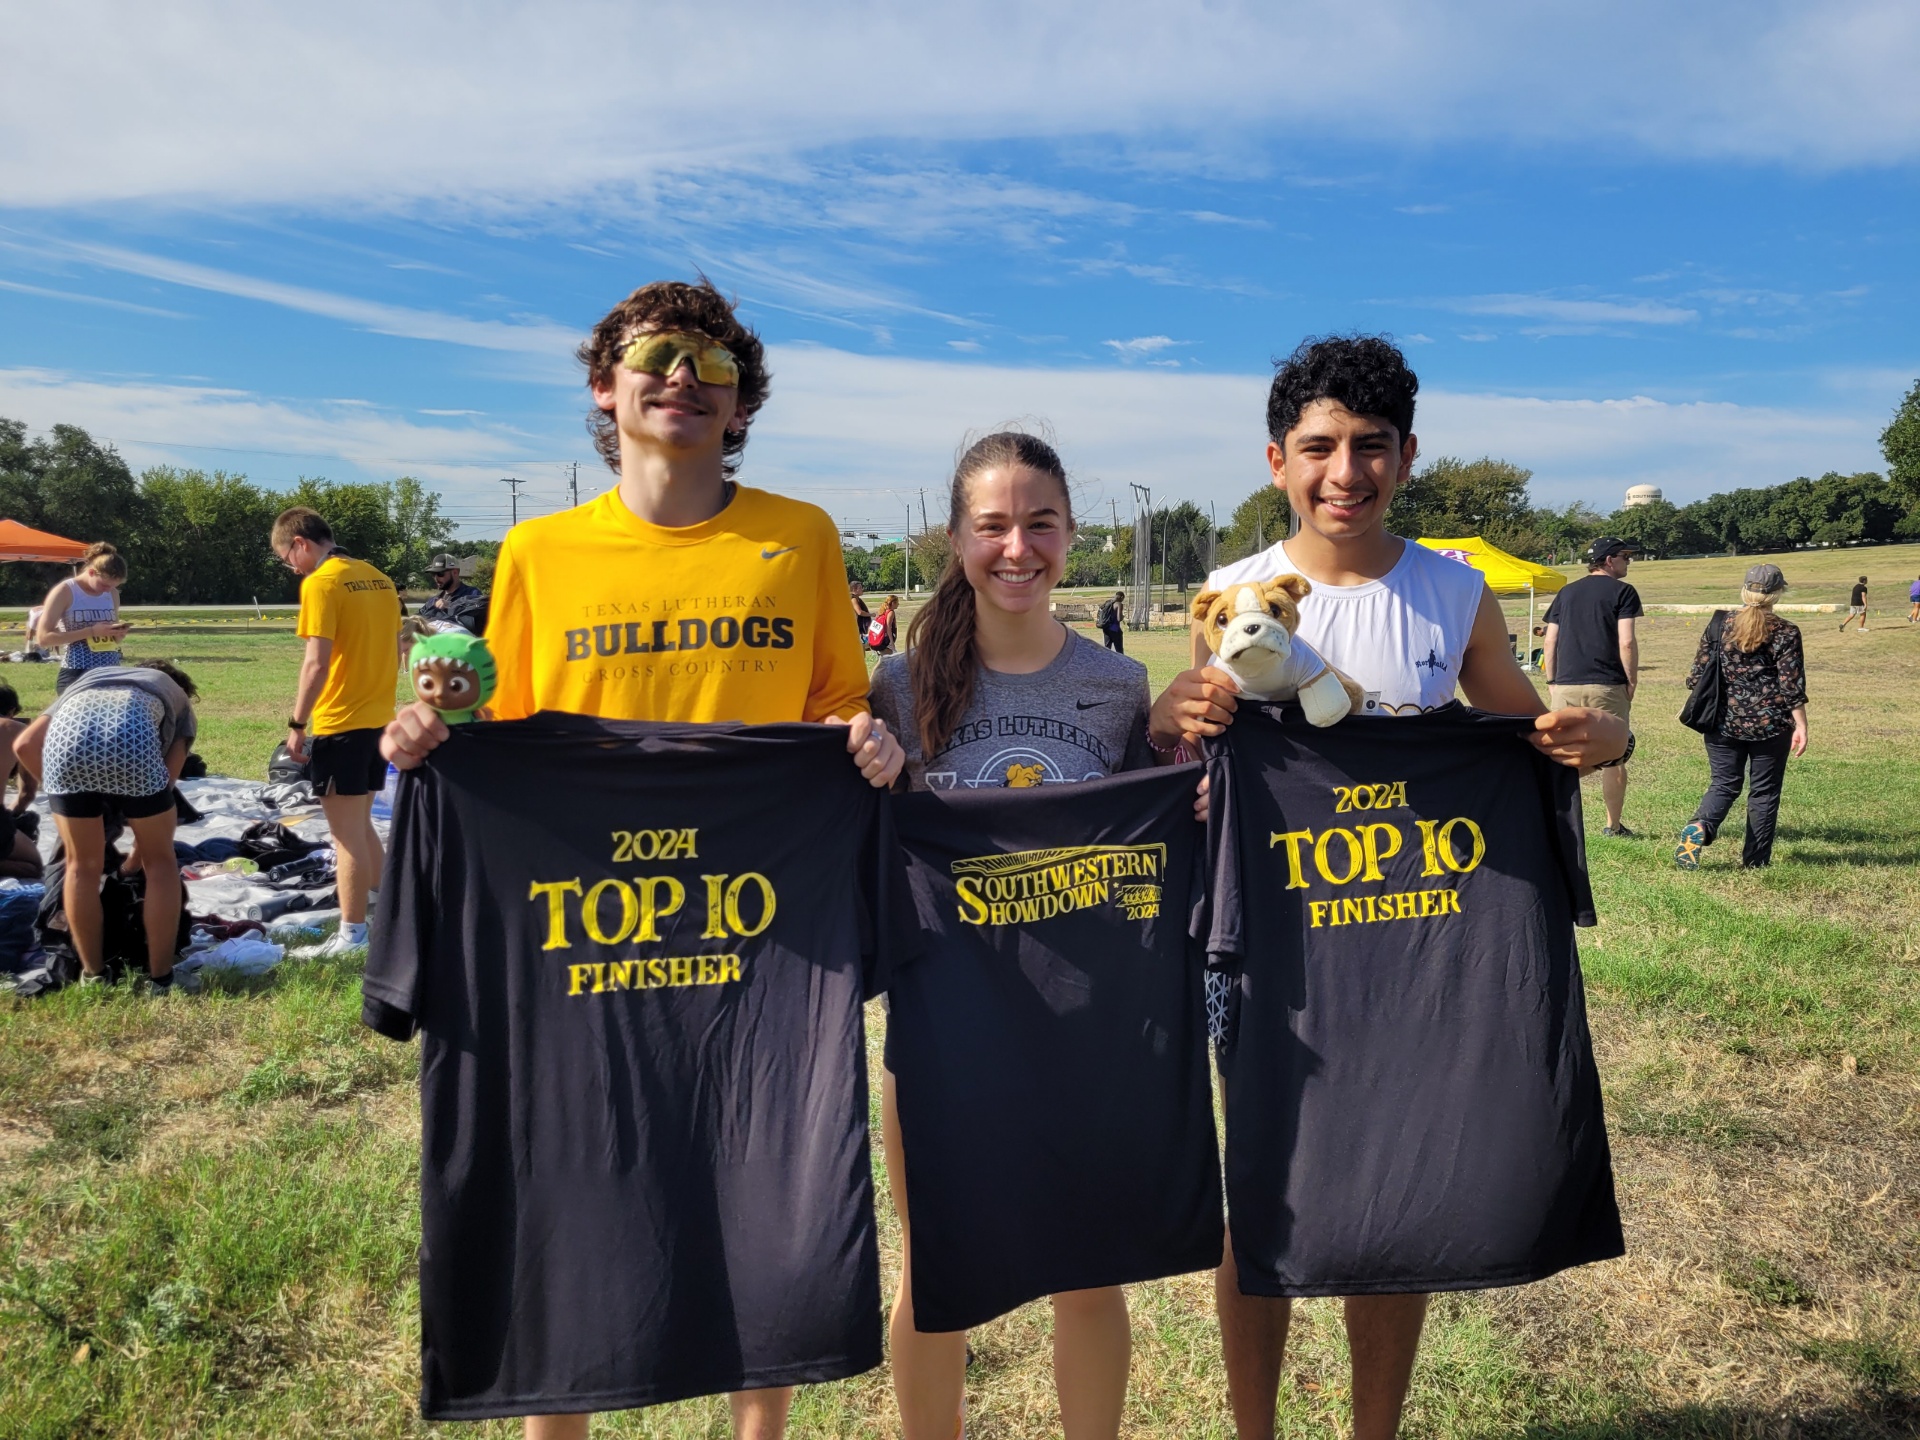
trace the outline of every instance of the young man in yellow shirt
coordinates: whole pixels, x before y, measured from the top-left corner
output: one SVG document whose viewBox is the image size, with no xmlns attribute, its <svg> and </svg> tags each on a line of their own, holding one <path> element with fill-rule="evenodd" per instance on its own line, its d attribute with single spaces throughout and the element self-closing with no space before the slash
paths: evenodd
<svg viewBox="0 0 1920 1440">
<path fill-rule="evenodd" d="M 337 551 L 329 524 L 314 510 L 298 505 L 279 514 L 270 539 L 275 556 L 302 578 L 297 634 L 307 642 L 286 740 L 289 754 L 310 764 L 310 777 L 335 843 L 342 918 L 339 930 L 321 953 L 337 953 L 366 944 L 368 892 L 377 886 L 385 855 L 371 817 L 372 799 L 385 782 L 386 762 L 379 749 L 383 729 L 394 718 L 401 605 L 392 580 L 371 565 Z"/>
<path fill-rule="evenodd" d="M 846 618 L 846 576 L 837 526 L 814 505 L 739 485 L 733 479 L 751 420 L 769 393 L 762 345 L 713 286 L 660 282 L 640 288 L 603 318 L 580 349 L 595 407 L 588 417 L 598 450 L 620 479 L 616 488 L 575 509 L 525 522 L 509 532 L 496 561 L 488 635 L 499 675 L 492 715 L 515 720 L 545 709 L 619 719 L 764 723 L 799 720 L 846 724 L 852 761 L 874 786 L 891 785 L 905 758 L 898 741 L 868 712 L 865 662 Z M 417 765 L 448 733 L 435 711 L 418 704 L 404 707 L 388 728 L 381 749 L 401 769 Z M 730 1398 L 737 1440 L 775 1440 L 784 1433 L 792 1389 L 738 1392 Z M 587 1415 L 527 1417 L 528 1440 L 579 1440 L 587 1434 Z"/>
</svg>

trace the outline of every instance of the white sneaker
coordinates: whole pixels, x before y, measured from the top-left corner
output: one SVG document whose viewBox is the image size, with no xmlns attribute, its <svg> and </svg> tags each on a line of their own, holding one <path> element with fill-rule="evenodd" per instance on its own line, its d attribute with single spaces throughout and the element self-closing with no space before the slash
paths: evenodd
<svg viewBox="0 0 1920 1440">
<path fill-rule="evenodd" d="M 357 938 L 350 936 L 344 924 L 338 931 L 323 944 L 312 950 L 304 953 L 315 958 L 329 958 L 341 956 L 365 949 L 368 943 L 364 932 Z"/>
</svg>

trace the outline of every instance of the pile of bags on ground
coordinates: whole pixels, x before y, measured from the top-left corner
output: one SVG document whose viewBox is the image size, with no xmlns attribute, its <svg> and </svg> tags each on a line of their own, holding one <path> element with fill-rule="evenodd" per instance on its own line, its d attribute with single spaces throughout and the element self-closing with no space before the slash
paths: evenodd
<svg viewBox="0 0 1920 1440">
<path fill-rule="evenodd" d="M 258 975 L 278 964 L 288 949 L 318 943 L 339 918 L 333 852 L 321 814 L 304 779 L 278 778 L 265 785 L 224 776 L 179 781 L 177 803 L 181 821 L 174 840 L 184 888 L 175 973 L 189 990 L 212 969 Z M 81 971 L 69 940 L 63 893 L 65 862 L 55 825 L 43 813 L 37 837 L 46 869 L 42 882 L 0 881 L 0 987 L 29 997 L 74 983 Z M 108 827 L 109 864 L 102 887 L 103 943 L 109 970 L 145 972 L 144 877 L 137 868 L 127 875 L 120 869 L 131 852 L 131 838 L 110 821 Z M 379 805 L 375 825 L 385 838 L 387 806 Z"/>
</svg>

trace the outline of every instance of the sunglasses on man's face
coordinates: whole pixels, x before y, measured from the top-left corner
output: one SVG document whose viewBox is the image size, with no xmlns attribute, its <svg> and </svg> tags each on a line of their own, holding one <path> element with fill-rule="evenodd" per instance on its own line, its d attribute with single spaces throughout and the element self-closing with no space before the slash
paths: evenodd
<svg viewBox="0 0 1920 1440">
<path fill-rule="evenodd" d="M 691 362 L 697 379 L 705 384 L 737 386 L 739 382 L 739 366 L 736 358 L 729 350 L 704 336 L 675 331 L 661 331 L 638 334 L 626 345 L 621 362 L 628 369 L 665 378 L 670 376 L 684 363 Z"/>
</svg>

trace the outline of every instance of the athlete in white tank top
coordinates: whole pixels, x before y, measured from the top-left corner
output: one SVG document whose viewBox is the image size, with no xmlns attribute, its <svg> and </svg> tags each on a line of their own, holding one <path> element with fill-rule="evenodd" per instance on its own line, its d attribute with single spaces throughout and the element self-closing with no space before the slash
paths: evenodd
<svg viewBox="0 0 1920 1440">
<path fill-rule="evenodd" d="M 1300 603 L 1299 635 L 1330 664 L 1353 678 L 1367 695 L 1361 714 L 1377 716 L 1418 713 L 1452 702 L 1471 632 L 1486 590 L 1481 572 L 1404 539 L 1402 557 L 1384 577 L 1358 585 L 1337 586 L 1309 580 L 1312 590 Z M 1265 551 L 1210 573 L 1208 589 L 1302 573 L 1288 558 L 1283 540 Z"/>
</svg>

